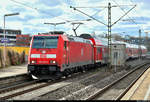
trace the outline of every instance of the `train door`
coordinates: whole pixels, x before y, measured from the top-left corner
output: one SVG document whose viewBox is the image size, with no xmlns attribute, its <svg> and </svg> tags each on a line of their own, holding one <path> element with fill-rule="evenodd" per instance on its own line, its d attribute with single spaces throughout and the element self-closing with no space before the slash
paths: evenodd
<svg viewBox="0 0 150 102">
<path fill-rule="evenodd" d="M 105 61 L 106 55 L 104 49 L 104 48 L 103 46 L 101 51 L 102 55 L 102 63 L 103 63 L 107 62 Z"/>
<path fill-rule="evenodd" d="M 66 52 L 65 63 L 68 67 L 69 65 L 69 42 L 66 41 L 64 42 L 65 46 L 64 44 Z"/>
<path fill-rule="evenodd" d="M 108 63 L 108 48 L 107 47 L 103 47 L 102 50 L 102 59 L 103 63 Z"/>
<path fill-rule="evenodd" d="M 94 65 L 94 46 L 92 45 L 91 44 L 92 48 L 92 62 Z"/>
<path fill-rule="evenodd" d="M 99 61 L 100 53 L 100 48 L 98 47 L 96 47 L 96 63 L 100 62 Z"/>
<path fill-rule="evenodd" d="M 131 59 L 132 56 L 132 50 L 133 49 L 129 48 L 129 53 Z"/>
</svg>

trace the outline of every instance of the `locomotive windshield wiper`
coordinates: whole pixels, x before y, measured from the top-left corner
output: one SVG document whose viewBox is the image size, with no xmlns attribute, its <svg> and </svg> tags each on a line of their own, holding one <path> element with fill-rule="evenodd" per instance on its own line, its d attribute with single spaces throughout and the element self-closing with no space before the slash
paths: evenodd
<svg viewBox="0 0 150 102">
<path fill-rule="evenodd" d="M 46 42 L 44 38 L 43 43 L 44 48 L 46 48 Z"/>
</svg>

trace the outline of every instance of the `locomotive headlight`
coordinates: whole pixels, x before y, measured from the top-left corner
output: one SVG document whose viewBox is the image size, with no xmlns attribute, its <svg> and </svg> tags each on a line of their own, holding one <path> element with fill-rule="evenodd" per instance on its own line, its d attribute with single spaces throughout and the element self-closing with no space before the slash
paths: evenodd
<svg viewBox="0 0 150 102">
<path fill-rule="evenodd" d="M 56 62 L 57 61 L 53 61 L 54 65 Z"/>
<path fill-rule="evenodd" d="M 56 61 L 52 61 L 51 59 L 50 63 L 55 64 L 56 64 Z"/>
<path fill-rule="evenodd" d="M 35 64 L 37 62 L 35 61 L 31 61 L 32 64 Z"/>
</svg>

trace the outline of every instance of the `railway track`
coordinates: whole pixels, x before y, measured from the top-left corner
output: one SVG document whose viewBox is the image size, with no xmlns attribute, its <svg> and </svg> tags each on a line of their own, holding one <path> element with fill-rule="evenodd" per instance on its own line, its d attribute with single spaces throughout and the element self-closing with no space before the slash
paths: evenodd
<svg viewBox="0 0 150 102">
<path fill-rule="evenodd" d="M 116 80 L 110 84 L 99 90 L 92 95 L 86 98 L 85 100 L 120 100 L 126 93 L 134 84 L 144 73 L 150 66 L 150 64 L 145 63 L 145 64 L 138 66 L 133 70 L 129 72 L 120 78 Z M 129 85 L 121 86 L 121 82 L 122 83 L 126 84 L 124 83 L 126 82 L 128 81 L 131 83 L 127 84 Z M 132 81 L 129 81 L 129 76 L 130 78 L 132 77 L 135 75 L 132 75 L 136 73 L 137 75 L 133 78 L 132 79 Z M 142 69 L 142 73 L 141 71 Z M 123 87 L 125 88 L 122 88 Z"/>
<path fill-rule="evenodd" d="M 1 96 L 0 95 L 0 100 L 3 100 L 10 99 L 17 96 L 22 95 L 26 93 L 33 92 L 31 91 L 38 90 L 39 89 L 53 84 L 56 83 L 66 80 L 67 79 L 59 79 L 61 80 L 57 80 L 48 82 L 40 82 L 40 80 L 34 80 L 30 82 L 24 83 L 20 85 L 21 84 L 12 87 L 6 88 L 0 90 L 0 94 L 4 94 L 3 95 L 6 93 L 6 96 Z M 28 87 L 26 89 L 15 92 L 11 92 L 13 93 L 7 95 L 8 92 L 17 90 L 23 88 L 24 87 Z"/>
<path fill-rule="evenodd" d="M 28 78 L 27 74 L 19 74 L 21 75 L 12 76 L 1 78 L 0 79 L 0 89 L 3 88 L 10 87 L 8 86 L 13 86 L 17 84 L 22 83 L 26 81 L 29 81 L 29 76 Z"/>
<path fill-rule="evenodd" d="M 49 82 L 45 82 L 40 84 L 40 81 L 42 80 L 35 80 L 27 82 L 21 84 L 15 85 L 11 87 L 8 87 L 0 89 L 0 101 L 1 100 L 12 99 L 10 98 L 16 97 L 22 95 L 26 93 L 33 92 L 31 91 L 37 90 L 41 88 L 43 88 L 47 86 L 49 86 L 53 84 L 58 83 L 63 81 L 68 80 L 72 78 L 75 78 L 81 76 L 85 74 L 91 73 L 91 75 L 93 71 L 94 72 L 96 70 L 92 70 L 91 72 L 88 72 L 88 71 L 84 73 L 76 73 L 70 76 L 70 77 L 58 79 L 59 80 L 50 80 Z M 27 89 L 20 91 L 10 93 L 12 94 L 7 94 L 9 92 L 17 90 L 22 88 L 31 86 L 32 85 L 36 87 L 28 88 Z M 6 93 L 6 95 L 1 95 L 1 94 L 5 94 Z M 35 85 L 35 84 L 39 84 L 40 85 Z"/>
<path fill-rule="evenodd" d="M 0 100 L 14 99 L 12 98 L 14 97 L 18 97 L 16 96 L 24 95 L 26 93 L 33 92 L 31 91 L 37 90 L 41 88 L 43 88 L 47 86 L 53 85 L 53 84 L 61 82 L 67 80 L 81 76 L 84 76 L 85 73 L 85 77 L 87 73 L 91 73 L 92 76 L 93 72 L 97 71 L 96 70 L 92 70 L 91 72 L 82 73 L 78 73 L 74 74 L 70 77 L 63 79 L 61 79 L 53 81 L 48 82 L 44 83 L 46 82 L 42 83 L 36 83 L 40 81 L 39 80 L 27 82 L 22 84 L 16 85 L 11 87 L 5 88 L 0 89 Z M 25 87 L 28 87 L 28 88 L 25 89 L 20 91 L 16 91 L 14 90 L 17 90 Z M 6 93 L 8 92 L 12 92 L 10 91 L 14 91 L 16 92 L 13 92 L 9 94 Z M 35 87 L 30 87 L 30 89 L 29 86 L 33 86 Z M 60 86 L 57 90 L 60 88 L 61 88 Z M 37 84 L 39 85 L 34 85 Z M 68 85 L 67 83 L 66 85 Z M 4 95 L 1 95 L 2 94 Z"/>
<path fill-rule="evenodd" d="M 49 92 L 37 98 L 33 98 L 36 100 L 82 100 L 87 96 L 90 94 L 90 96 L 92 92 L 97 91 L 98 88 L 102 88 L 109 84 L 109 83 L 114 82 L 110 79 L 116 80 L 119 77 L 125 74 L 129 71 L 133 69 L 130 68 L 125 71 L 122 70 L 121 72 L 113 73 L 112 73 L 108 71 L 109 73 L 106 74 L 106 72 L 104 70 L 100 73 L 97 72 L 97 75 L 90 78 L 91 77 L 86 76 L 86 79 L 80 79 L 77 81 L 75 81 L 71 84 L 64 87 L 63 87 L 51 92 Z M 137 64 L 135 65 L 131 67 L 135 67 L 138 64 L 136 63 L 138 62 L 134 63 Z M 132 64 L 133 65 L 133 61 Z M 141 62 L 140 64 L 142 64 Z"/>
</svg>

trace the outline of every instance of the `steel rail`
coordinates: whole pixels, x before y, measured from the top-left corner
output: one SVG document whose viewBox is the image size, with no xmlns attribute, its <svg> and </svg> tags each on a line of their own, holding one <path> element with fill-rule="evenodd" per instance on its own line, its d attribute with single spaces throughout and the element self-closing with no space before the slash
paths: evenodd
<svg viewBox="0 0 150 102">
<path fill-rule="evenodd" d="M 18 92 L 17 92 L 13 94 L 1 97 L 0 96 L 0 100 L 4 100 L 12 98 L 26 93 L 39 89 L 53 84 L 59 82 L 67 80 L 72 78 L 73 77 L 77 78 L 76 77 L 84 74 L 80 72 L 77 73 L 73 74 L 72 73 L 71 77 L 69 77 L 64 79 L 54 80 L 45 84 L 39 85 L 41 86 L 33 87 L 33 88 Z M 36 81 L 29 82 L 25 84 L 18 85 L 7 88 L 1 89 L 0 92 L 1 93 L 5 92 L 8 91 L 6 92 L 21 88 L 26 86 L 31 85 L 39 81 L 40 80 L 34 80 Z M 85 74 L 90 73 L 88 70 L 87 73 L 83 73 Z M 96 71 L 94 70 L 90 72 Z"/>
<path fill-rule="evenodd" d="M 46 83 L 39 86 L 38 86 L 28 89 L 14 93 L 13 94 L 1 97 L 0 96 L 0 100 L 4 100 L 12 98 L 26 93 L 39 89 L 53 84 L 55 83 L 52 81 L 47 83 Z"/>
<path fill-rule="evenodd" d="M 135 71 L 139 69 L 145 65 L 149 64 L 147 63 L 145 63 L 139 66 L 137 66 L 132 70 L 120 78 L 116 80 L 110 84 L 99 90 L 94 94 L 90 96 L 89 97 L 84 99 L 85 100 L 93 100 L 94 99 L 99 95 L 103 93 L 111 87 L 126 77 Z M 121 96 L 117 98 L 119 99 L 122 95 L 124 94 L 120 95 Z M 147 68 L 146 67 L 146 69 L 147 69 Z"/>
<path fill-rule="evenodd" d="M 77 72 L 79 73 L 75 73 L 70 76 L 72 77 L 68 77 L 64 79 L 61 79 L 63 78 L 56 80 L 52 80 L 49 82 L 45 84 L 43 84 L 39 86 L 38 86 L 28 89 L 18 92 L 17 92 L 13 94 L 1 97 L 0 96 L 0 100 L 4 100 L 12 98 L 26 93 L 39 89 L 53 84 L 63 81 L 68 80 L 74 77 L 75 78 L 84 74 L 81 72 Z M 26 85 L 20 85 L 22 86 L 18 85 L 17 84 L 16 88 L 12 87 L 8 88 L 7 87 L 5 91 L 5 89 L 0 90 L 0 92 L 12 91 L 13 90 L 26 86 L 33 84 L 34 84 L 34 82 L 29 83 L 31 82 L 27 83 Z M 85 74 L 90 73 L 88 70 L 87 73 L 83 73 Z M 36 81 L 35 79 L 35 83 L 37 82 L 40 80 Z M 91 71 L 92 72 L 95 70 Z"/>
<path fill-rule="evenodd" d="M 130 89 L 139 79 L 139 77 L 140 79 L 142 75 L 146 72 L 148 68 L 146 68 L 134 81 L 125 89 L 126 90 L 122 92 L 115 100 L 120 100 Z"/>
<path fill-rule="evenodd" d="M 7 92 L 18 89 L 24 87 L 34 84 L 40 81 L 41 80 L 32 80 L 34 81 L 27 82 L 13 86 L 6 88 L 4 88 L 0 89 L 0 94 L 3 93 Z"/>
<path fill-rule="evenodd" d="M 28 75 L 26 74 L 21 74 L 19 75 L 12 76 L 4 77 L 0 78 L 0 87 L 7 84 L 12 84 L 13 81 L 13 83 L 16 82 L 23 81 L 24 80 L 28 80 L 30 78 L 26 76 Z"/>
</svg>

